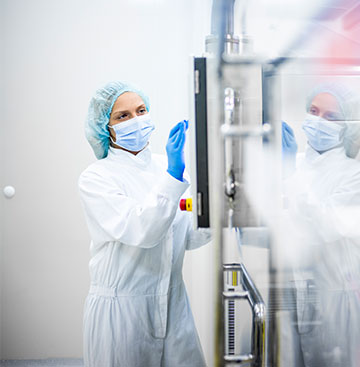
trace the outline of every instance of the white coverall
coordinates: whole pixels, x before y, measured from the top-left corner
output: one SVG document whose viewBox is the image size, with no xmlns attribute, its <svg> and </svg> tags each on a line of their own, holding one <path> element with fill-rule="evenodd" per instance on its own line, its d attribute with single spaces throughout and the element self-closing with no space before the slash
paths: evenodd
<svg viewBox="0 0 360 367">
<path fill-rule="evenodd" d="M 107 157 L 92 164 L 81 175 L 79 181 L 80 193 L 91 238 L 91 260 L 89 265 L 91 281 L 90 291 L 85 303 L 84 318 L 84 361 L 86 367 L 201 367 L 206 366 L 182 277 L 184 250 L 198 248 L 211 240 L 209 230 L 197 231 L 192 230 L 191 214 L 179 211 L 179 200 L 189 186 L 187 182 L 180 182 L 166 172 L 167 165 L 165 157 L 153 154 L 148 147 L 136 155 L 111 147 Z"/>
<path fill-rule="evenodd" d="M 347 157 L 343 147 L 330 150 L 320 155 L 308 145 L 304 160 L 297 171 L 287 184 L 287 191 L 289 202 L 289 212 L 294 230 L 289 230 L 292 241 L 288 241 L 288 246 L 297 246 L 303 256 L 298 256 L 295 274 L 298 330 L 304 366 L 309 367 L 360 367 L 360 162 Z"/>
</svg>

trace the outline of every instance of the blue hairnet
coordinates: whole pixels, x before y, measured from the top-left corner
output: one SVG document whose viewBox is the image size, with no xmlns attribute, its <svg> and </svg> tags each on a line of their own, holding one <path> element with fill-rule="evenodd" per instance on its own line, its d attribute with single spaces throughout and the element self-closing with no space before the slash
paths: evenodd
<svg viewBox="0 0 360 367">
<path fill-rule="evenodd" d="M 333 95 L 337 100 L 340 110 L 342 116 L 340 117 L 345 121 L 350 121 L 345 125 L 347 126 L 344 137 L 344 146 L 347 156 L 352 158 L 356 157 L 360 147 L 360 134 L 359 101 L 358 97 L 350 88 L 338 83 L 324 83 L 316 86 L 308 96 L 306 103 L 306 110 L 309 111 L 313 100 L 318 94 L 325 93 Z"/>
<path fill-rule="evenodd" d="M 93 150 L 98 160 L 107 157 L 110 140 L 110 134 L 107 126 L 109 122 L 111 112 L 115 102 L 119 96 L 126 92 L 133 92 L 139 95 L 143 100 L 148 112 L 149 110 L 149 101 L 147 96 L 143 92 L 132 86 L 126 83 L 120 82 L 110 82 L 103 87 L 97 90 L 90 102 L 87 118 L 85 124 L 85 135 Z"/>
</svg>

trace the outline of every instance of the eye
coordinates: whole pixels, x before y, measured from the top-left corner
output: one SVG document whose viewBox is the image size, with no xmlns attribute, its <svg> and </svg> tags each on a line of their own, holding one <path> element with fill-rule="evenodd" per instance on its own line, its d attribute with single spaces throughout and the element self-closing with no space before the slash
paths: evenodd
<svg viewBox="0 0 360 367">
<path fill-rule="evenodd" d="M 119 115 L 117 118 L 118 120 L 122 120 L 126 118 L 127 116 L 128 115 L 124 113 L 124 114 Z"/>
<path fill-rule="evenodd" d="M 147 111 L 145 107 L 141 107 L 138 111 L 138 114 L 145 114 Z"/>
<path fill-rule="evenodd" d="M 309 113 L 316 116 L 318 115 L 318 110 L 317 108 L 312 106 L 313 107 L 310 107 Z"/>
<path fill-rule="evenodd" d="M 327 120 L 329 121 L 333 121 L 336 120 L 336 116 L 332 114 L 327 114 L 323 117 Z"/>
<path fill-rule="evenodd" d="M 337 121 L 341 120 L 341 116 L 339 114 L 335 113 L 329 113 L 325 115 L 324 118 L 330 121 Z"/>
</svg>

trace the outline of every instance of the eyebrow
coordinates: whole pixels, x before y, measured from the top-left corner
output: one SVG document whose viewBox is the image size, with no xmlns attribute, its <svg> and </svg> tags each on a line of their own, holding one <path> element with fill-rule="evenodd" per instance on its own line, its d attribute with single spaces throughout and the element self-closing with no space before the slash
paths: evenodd
<svg viewBox="0 0 360 367">
<path fill-rule="evenodd" d="M 115 115 L 124 114 L 129 112 L 129 110 L 116 110 L 118 111 L 113 111 L 112 114 Z M 144 103 L 135 108 L 138 109 L 142 107 L 144 107 L 146 110 L 146 107 Z"/>
</svg>

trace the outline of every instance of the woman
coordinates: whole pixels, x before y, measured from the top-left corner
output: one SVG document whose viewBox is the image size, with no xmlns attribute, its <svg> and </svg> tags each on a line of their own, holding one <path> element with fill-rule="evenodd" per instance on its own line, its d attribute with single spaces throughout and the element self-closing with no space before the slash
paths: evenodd
<svg viewBox="0 0 360 367">
<path fill-rule="evenodd" d="M 81 174 L 79 181 L 80 193 L 91 238 L 91 256 L 90 265 L 91 287 L 86 301 L 84 315 L 84 359 L 86 367 L 113 367 L 206 366 L 191 312 L 181 273 L 185 249 L 197 248 L 211 240 L 207 231 L 193 231 L 189 213 L 179 211 L 178 206 L 180 198 L 189 186 L 183 176 L 185 166 L 183 153 L 187 121 L 182 121 L 172 129 L 166 147 L 168 160 L 151 152 L 148 145 L 151 133 L 154 128 L 149 112 L 148 98 L 140 91 L 130 85 L 119 82 L 113 82 L 98 90 L 91 101 L 86 122 L 86 136 L 98 159 Z"/>
<path fill-rule="evenodd" d="M 307 116 L 303 126 L 308 142 L 304 157 L 300 157 L 297 170 L 287 183 L 287 191 L 289 206 L 289 216 L 293 225 L 287 227 L 291 233 L 291 246 L 297 248 L 295 270 L 297 326 L 303 365 L 307 367 L 324 366 L 356 367 L 360 365 L 360 235 L 359 227 L 360 209 L 360 162 L 354 159 L 360 148 L 360 126 L 355 121 L 357 112 L 357 99 L 346 87 L 336 84 L 324 84 L 317 87 L 310 95 L 307 102 Z M 290 148 L 296 144 L 291 130 L 283 129 L 283 138 L 288 142 L 282 145 L 289 154 Z"/>
</svg>

